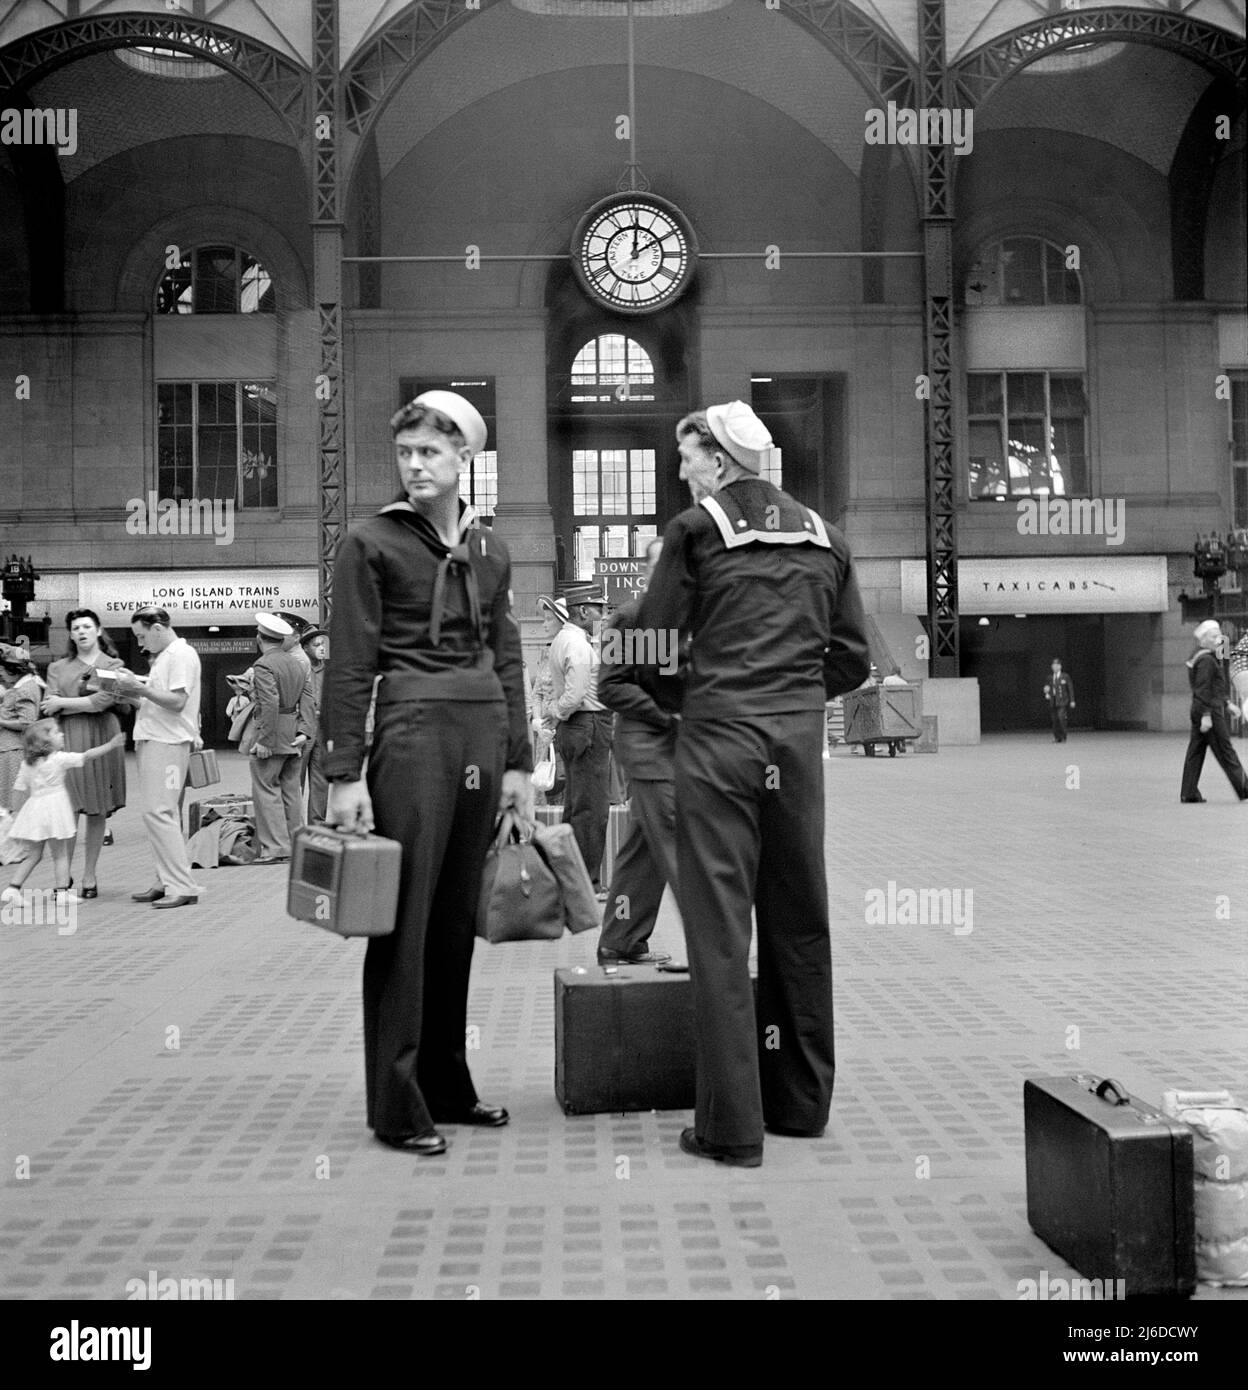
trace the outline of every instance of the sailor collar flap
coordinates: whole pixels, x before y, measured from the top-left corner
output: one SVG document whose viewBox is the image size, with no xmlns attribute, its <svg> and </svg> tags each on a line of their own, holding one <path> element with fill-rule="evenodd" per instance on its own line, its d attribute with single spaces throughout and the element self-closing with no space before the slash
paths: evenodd
<svg viewBox="0 0 1248 1390">
<path fill-rule="evenodd" d="M 704 508 L 718 529 L 726 547 L 732 549 L 755 542 L 784 545 L 812 544 L 830 550 L 831 544 L 825 523 L 818 514 L 792 499 L 777 493 L 764 494 L 762 498 L 749 495 L 744 506 L 729 488 L 701 499 L 699 505 Z M 764 500 L 768 495 L 779 500 Z"/>
<path fill-rule="evenodd" d="M 471 564 L 472 538 L 477 538 L 476 551 L 483 559 L 486 554 L 486 539 L 477 511 L 469 504 L 461 504 L 458 528 L 458 544 L 448 547 L 429 521 L 403 498 L 380 509 L 379 515 L 391 515 L 409 525 L 419 540 L 439 558 L 430 607 L 429 641 L 435 647 L 440 644 L 442 623 L 446 615 L 446 589 L 452 568 L 462 575 L 469 611 L 469 623 L 478 642 L 482 641 L 484 634 L 483 617 L 477 576 Z"/>
</svg>

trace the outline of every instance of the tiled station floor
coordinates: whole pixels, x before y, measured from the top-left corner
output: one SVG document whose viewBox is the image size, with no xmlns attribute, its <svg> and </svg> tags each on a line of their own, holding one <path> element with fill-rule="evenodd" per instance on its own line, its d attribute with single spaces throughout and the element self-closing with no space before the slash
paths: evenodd
<svg viewBox="0 0 1248 1390">
<path fill-rule="evenodd" d="M 49 926 L 4 926 L 1 1076 L 4 1181 L 0 1186 L 0 1294 L 9 1299 L 124 1298 L 126 1280 L 159 1276 L 233 1279 L 237 1299 L 712 1298 L 1018 1299 L 1018 1280 L 1073 1272 L 1031 1233 L 1024 1215 L 1023 1078 L 1083 1070 L 1113 1077 L 1152 1102 L 1173 1085 L 1248 1089 L 1245 1040 L 1248 814 L 1213 764 L 1205 772 L 1206 806 L 1179 806 L 1180 735 L 1078 735 L 1060 748 L 1041 732 L 928 755 L 867 759 L 840 748 L 826 763 L 839 1066 L 831 1126 L 819 1141 L 769 1138 L 761 1170 L 725 1170 L 677 1151 L 687 1112 L 563 1117 L 553 1096 L 553 968 L 592 965 L 596 935 L 477 951 L 469 1019 L 482 1030 L 473 1065 L 482 1098 L 510 1106 L 513 1123 L 499 1132 L 449 1128 L 446 1157 L 421 1161 L 377 1146 L 364 1126 L 358 988 L 362 948 L 285 917 L 283 868 L 205 870 L 199 907 L 162 914 L 128 901 L 151 872 L 136 810 L 115 817 L 117 844 L 102 854 L 100 899 L 80 905 L 72 936 Z M 973 891 L 973 916 L 958 926 L 868 924 L 867 893 L 895 886 Z M 655 942 L 683 954 L 679 925 L 668 903 Z M 225 789 L 243 789 L 247 769 L 228 755 Z"/>
</svg>

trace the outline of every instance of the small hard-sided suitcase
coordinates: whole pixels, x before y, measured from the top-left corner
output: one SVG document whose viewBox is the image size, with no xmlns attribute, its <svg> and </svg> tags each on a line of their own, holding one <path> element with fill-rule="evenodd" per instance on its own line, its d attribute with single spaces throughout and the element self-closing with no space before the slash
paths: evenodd
<svg viewBox="0 0 1248 1390">
<path fill-rule="evenodd" d="M 695 1101 L 695 1068 L 692 994 L 688 974 L 661 973 L 655 966 L 624 966 L 610 976 L 598 967 L 579 973 L 569 969 L 555 970 L 555 1088 L 557 1100 L 567 1115 L 647 1110 L 691 1109 Z"/>
<path fill-rule="evenodd" d="M 299 827 L 292 836 L 292 854 L 287 891 L 287 914 L 346 937 L 387 935 L 394 931 L 401 876 L 402 847 L 398 842 L 372 834 L 362 835 L 350 834 L 329 826 Z"/>
<path fill-rule="evenodd" d="M 221 783 L 216 750 L 204 749 L 190 754 L 187 778 L 189 784 L 192 788 L 199 789 Z"/>
<path fill-rule="evenodd" d="M 1028 1079 L 1024 1085 L 1027 1209 L 1029 1223 L 1038 1236 L 1082 1274 L 1100 1283 L 1106 1297 L 1189 1296 L 1194 1289 L 1193 1141 L 1189 1128 L 1133 1096 L 1112 1080 L 1081 1074 Z"/>
</svg>

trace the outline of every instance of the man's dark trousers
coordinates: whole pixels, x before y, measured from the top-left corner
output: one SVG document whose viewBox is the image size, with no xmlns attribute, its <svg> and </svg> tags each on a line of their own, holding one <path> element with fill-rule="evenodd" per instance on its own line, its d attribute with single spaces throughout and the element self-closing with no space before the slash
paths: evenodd
<svg viewBox="0 0 1248 1390">
<path fill-rule="evenodd" d="M 609 770 L 614 715 L 608 710 L 598 711 L 578 711 L 560 724 L 556 732 L 556 748 L 565 763 L 564 822 L 571 824 L 575 838 L 595 888 L 600 886 L 600 871 L 610 807 L 609 794 Z"/>
<path fill-rule="evenodd" d="M 1067 728 L 1068 706 L 1053 704 L 1052 709 L 1052 728 L 1055 741 L 1062 742 L 1067 741 Z"/>
<path fill-rule="evenodd" d="M 466 1061 L 466 1006 L 476 910 L 484 859 L 496 819 L 507 740 L 507 711 L 504 702 L 421 701 L 378 705 L 368 776 L 376 833 L 402 844 L 402 876 L 395 932 L 368 940 L 363 980 L 367 1123 L 380 1135 L 406 1135 L 430 1130 L 436 1114 L 471 1107 L 478 1099 Z"/>
<path fill-rule="evenodd" d="M 1211 751 L 1230 781 L 1239 799 L 1248 798 L 1248 778 L 1231 741 L 1224 708 L 1215 708 L 1211 713 L 1212 727 L 1207 734 L 1200 731 L 1201 713 L 1194 711 L 1191 716 L 1191 733 L 1184 763 L 1180 796 L 1185 799 L 1198 797 L 1199 783 L 1207 749 Z"/>
<path fill-rule="evenodd" d="M 834 1079 L 832 973 L 824 853 L 823 710 L 728 720 L 684 720 L 676 751 L 677 872 L 693 990 L 697 1059 L 696 1133 L 705 1143 L 731 1150 L 757 1149 L 763 1142 L 763 1124 L 816 1133 L 827 1124 Z M 752 899 L 758 924 L 757 1017 L 748 970 Z"/>
<path fill-rule="evenodd" d="M 604 913 L 599 948 L 631 955 L 645 950 L 656 922 L 665 886 L 670 883 L 676 891 L 675 790 L 672 779 L 646 780 L 629 778 L 630 831 L 616 858 Z"/>
</svg>

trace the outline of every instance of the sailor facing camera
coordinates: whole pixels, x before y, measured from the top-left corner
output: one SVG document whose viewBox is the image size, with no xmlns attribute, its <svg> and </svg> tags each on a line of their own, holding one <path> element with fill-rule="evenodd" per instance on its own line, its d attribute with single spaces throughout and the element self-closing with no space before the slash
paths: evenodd
<svg viewBox="0 0 1248 1390">
<path fill-rule="evenodd" d="M 526 722 L 520 635 L 510 610 L 510 561 L 506 548 L 458 498 L 459 477 L 486 443 L 486 425 L 473 404 L 455 393 L 429 390 L 402 408 L 390 421 L 402 496 L 346 535 L 335 563 L 331 642 L 321 719 L 329 824 L 362 834 L 372 830 L 402 845 L 402 878 L 394 933 L 369 939 L 363 979 L 367 1120 L 380 1142 L 423 1156 L 441 1154 L 448 1146 L 435 1124 L 504 1125 L 506 1109 L 480 1104 L 466 1061 L 466 1012 L 476 907 L 484 860 L 499 809 L 512 807 L 531 820 L 531 751 Z M 378 675 L 375 727 L 364 781 L 365 723 Z"/>
<path fill-rule="evenodd" d="M 847 545 L 837 530 L 759 475 L 773 445 L 766 428 L 748 406 L 738 401 L 692 413 L 677 425 L 681 470 L 696 503 L 670 522 L 637 626 L 691 637 L 675 760 L 677 897 L 684 922 L 694 998 L 697 1072 L 695 1125 L 680 1135 L 684 1152 L 738 1166 L 760 1165 L 765 1128 L 784 1135 L 817 1136 L 827 1124 L 834 1076 L 832 977 L 824 848 L 823 729 L 825 701 L 862 685 L 870 669 L 864 617 Z M 752 907 L 758 927 L 757 1008 L 748 970 Z"/>
</svg>

